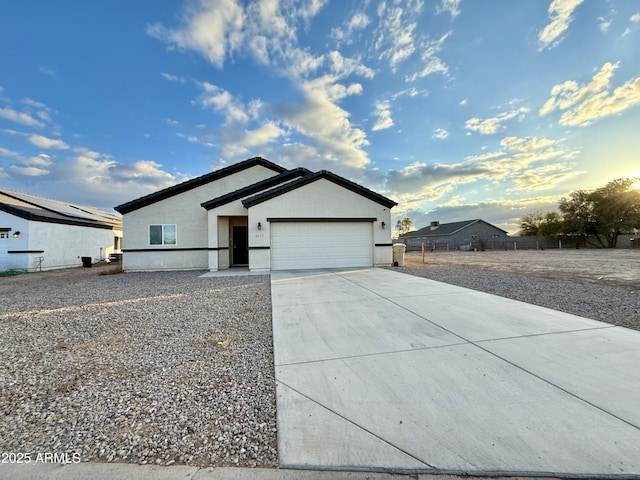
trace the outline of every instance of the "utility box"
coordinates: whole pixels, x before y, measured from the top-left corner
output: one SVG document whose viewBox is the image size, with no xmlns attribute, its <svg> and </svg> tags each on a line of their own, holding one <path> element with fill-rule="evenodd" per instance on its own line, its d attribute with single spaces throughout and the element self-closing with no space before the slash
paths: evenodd
<svg viewBox="0 0 640 480">
<path fill-rule="evenodd" d="M 398 244 L 393 244 L 392 248 L 393 252 L 393 266 L 397 266 L 404 267 L 404 258 L 406 247 L 406 245 L 402 243 L 396 243 Z"/>
</svg>

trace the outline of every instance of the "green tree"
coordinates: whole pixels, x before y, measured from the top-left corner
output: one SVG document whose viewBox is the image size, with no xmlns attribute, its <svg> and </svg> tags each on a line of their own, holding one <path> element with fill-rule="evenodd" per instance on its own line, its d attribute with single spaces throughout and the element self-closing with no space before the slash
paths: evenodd
<svg viewBox="0 0 640 480">
<path fill-rule="evenodd" d="M 583 190 L 577 190 L 570 193 L 567 197 L 563 197 L 559 203 L 559 209 L 563 216 L 565 233 L 582 238 L 586 241 L 587 237 L 595 235 L 595 223 L 593 211 L 593 205 L 589 198 L 590 192 Z"/>
<path fill-rule="evenodd" d="M 399 220 L 397 221 L 396 225 L 396 229 L 398 236 L 402 235 L 409 232 L 411 230 L 412 226 L 412 222 L 410 218 L 408 217 L 403 218 L 405 219 Z"/>
<path fill-rule="evenodd" d="M 534 213 L 528 213 L 521 219 L 520 232 L 519 232 L 521 236 L 537 236 L 540 231 L 540 226 L 542 219 L 542 214 L 538 212 Z"/>
<path fill-rule="evenodd" d="M 634 185 L 639 179 L 635 179 L 617 179 L 594 191 L 577 190 L 560 200 L 559 208 L 563 216 L 565 233 L 581 236 L 586 241 L 595 240 L 599 246 L 613 248 L 616 244 L 619 234 L 631 233 L 636 229 L 640 228 L 640 190 L 634 189 Z"/>
<path fill-rule="evenodd" d="M 525 236 L 537 236 L 541 237 L 562 235 L 563 231 L 563 220 L 559 213 L 555 212 L 548 212 L 544 214 L 538 212 L 526 214 L 521 220 L 521 226 L 520 235 Z"/>
<path fill-rule="evenodd" d="M 564 234 L 564 224 L 563 219 L 559 213 L 551 211 L 553 212 L 548 212 L 543 216 L 543 220 L 540 226 L 539 234 L 543 237 L 558 236 Z"/>
<path fill-rule="evenodd" d="M 631 233 L 636 229 L 640 228 L 640 190 L 633 188 L 638 179 L 616 179 L 591 193 L 590 198 L 593 205 L 594 226 L 596 235 L 604 240 L 609 248 L 615 247 L 619 234 Z"/>
</svg>

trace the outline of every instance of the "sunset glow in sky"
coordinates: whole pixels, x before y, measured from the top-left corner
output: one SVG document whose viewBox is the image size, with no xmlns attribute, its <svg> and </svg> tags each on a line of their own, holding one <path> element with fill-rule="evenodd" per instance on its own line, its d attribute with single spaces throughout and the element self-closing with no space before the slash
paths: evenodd
<svg viewBox="0 0 640 480">
<path fill-rule="evenodd" d="M 0 186 L 110 210 L 123 202 L 250 157 L 261 156 L 284 166 L 331 170 L 399 202 L 393 220 L 409 215 L 417 229 L 434 220 L 445 222 L 481 218 L 514 233 L 524 213 L 554 209 L 560 197 L 575 188 L 596 188 L 615 178 L 640 176 L 640 3 L 636 0 L 363 0 L 259 0 L 115 1 L 103 2 L 25 0 L 3 4 L 0 34 Z"/>
</svg>

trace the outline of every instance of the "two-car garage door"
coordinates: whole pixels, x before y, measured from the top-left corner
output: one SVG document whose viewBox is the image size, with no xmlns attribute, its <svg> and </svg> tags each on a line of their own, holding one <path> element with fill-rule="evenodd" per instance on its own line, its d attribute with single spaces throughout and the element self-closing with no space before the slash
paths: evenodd
<svg viewBox="0 0 640 480">
<path fill-rule="evenodd" d="M 271 226 L 271 270 L 350 267 L 367 267 L 373 265 L 372 222 L 273 222 Z"/>
</svg>

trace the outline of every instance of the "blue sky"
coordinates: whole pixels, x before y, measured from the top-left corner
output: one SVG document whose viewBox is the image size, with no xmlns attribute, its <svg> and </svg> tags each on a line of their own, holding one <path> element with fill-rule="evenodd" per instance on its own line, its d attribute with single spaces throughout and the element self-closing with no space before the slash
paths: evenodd
<svg viewBox="0 0 640 480">
<path fill-rule="evenodd" d="M 333 0 L 256 0 L 118 1 L 100 2 L 23 0 L 3 4 L 0 34 L 0 186 L 110 210 L 120 203 L 250 157 L 261 156 L 284 166 L 331 170 L 399 201 L 394 220 L 408 215 L 419 228 L 434 220 L 444 222 L 482 218 L 514 233 L 523 214 L 554 209 L 559 198 L 573 189 L 599 187 L 613 178 L 640 176 L 640 4 L 635 0 L 376 0 L 352 2 Z"/>
</svg>

